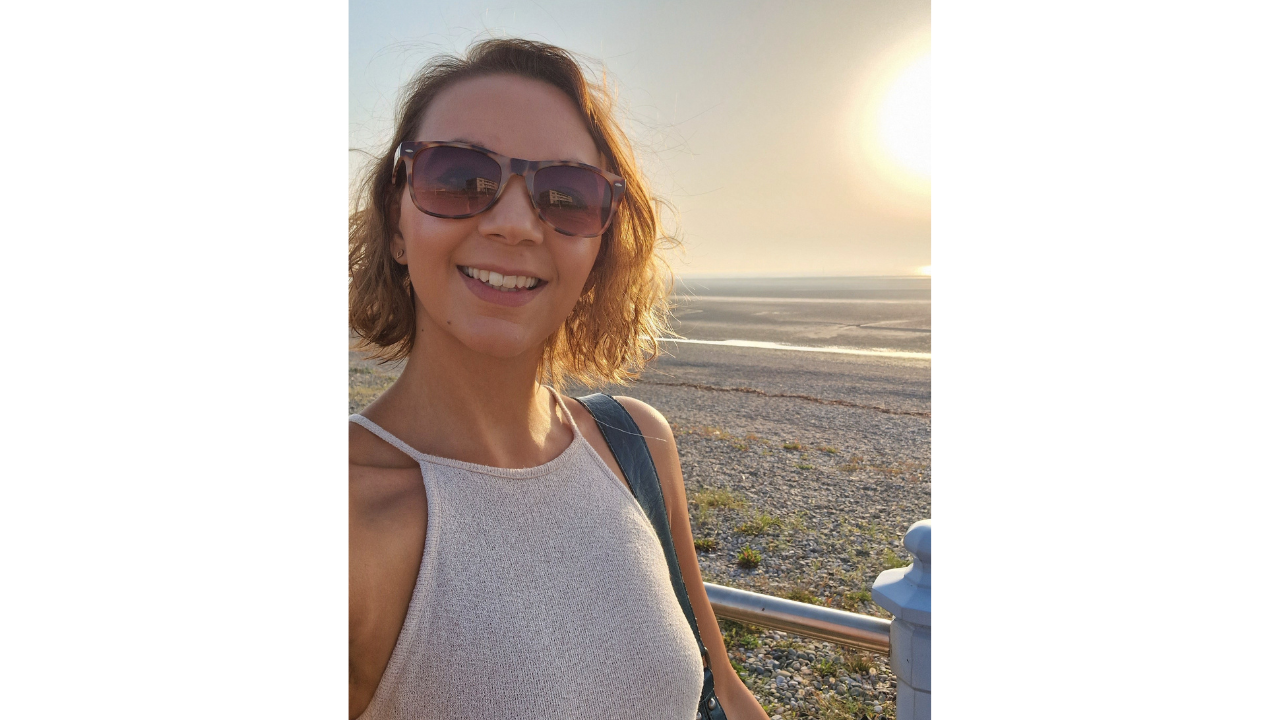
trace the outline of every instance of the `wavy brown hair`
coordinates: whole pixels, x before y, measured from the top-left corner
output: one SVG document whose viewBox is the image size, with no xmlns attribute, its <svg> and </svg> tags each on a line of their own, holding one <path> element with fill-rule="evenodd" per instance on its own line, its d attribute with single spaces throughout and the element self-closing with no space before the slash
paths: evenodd
<svg viewBox="0 0 1280 720">
<path fill-rule="evenodd" d="M 679 241 L 661 231 L 658 209 L 662 202 L 652 196 L 636 162 L 633 150 L 613 114 L 613 99 L 605 83 L 590 80 L 573 54 L 546 43 L 517 39 L 492 39 L 474 43 L 462 57 L 445 55 L 432 58 L 403 89 L 397 110 L 394 136 L 377 161 L 366 169 L 357 188 L 354 208 L 349 217 L 349 325 L 359 338 L 357 348 L 385 362 L 408 357 L 415 341 L 415 301 L 407 267 L 393 260 L 390 245 L 395 229 L 391 216 L 392 201 L 404 180 L 403 167 L 392 177 L 394 153 L 401 143 L 412 139 L 431 102 L 446 88 L 466 79 L 495 74 L 511 74 L 542 81 L 564 92 L 579 109 L 595 145 L 611 171 L 625 178 L 626 190 L 609 228 L 601 238 L 600 250 L 580 298 L 563 325 L 546 340 L 538 378 L 559 387 L 567 377 L 589 386 L 628 381 L 659 353 L 658 339 L 670 333 L 669 316 L 670 269 L 659 250 L 675 248 Z"/>
</svg>

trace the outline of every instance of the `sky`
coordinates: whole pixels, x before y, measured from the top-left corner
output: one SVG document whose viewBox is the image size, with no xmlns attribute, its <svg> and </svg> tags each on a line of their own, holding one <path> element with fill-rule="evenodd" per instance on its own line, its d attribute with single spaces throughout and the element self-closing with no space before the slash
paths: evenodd
<svg viewBox="0 0 1280 720">
<path fill-rule="evenodd" d="M 380 152 L 390 138 L 395 99 L 402 84 L 433 54 L 460 52 L 479 37 L 523 37 L 552 43 L 584 56 L 604 71 L 620 102 L 621 119 L 656 194 L 675 207 L 663 220 L 682 239 L 683 249 L 671 257 L 673 268 L 681 276 L 917 275 L 930 273 L 929 88 L 929 0 L 895 0 L 824 2 L 701 1 L 579 2 L 549 0 L 392 2 L 351 2 L 349 26 L 350 148 Z M 354 174 L 367 157 L 353 150 L 349 162 Z"/>
</svg>

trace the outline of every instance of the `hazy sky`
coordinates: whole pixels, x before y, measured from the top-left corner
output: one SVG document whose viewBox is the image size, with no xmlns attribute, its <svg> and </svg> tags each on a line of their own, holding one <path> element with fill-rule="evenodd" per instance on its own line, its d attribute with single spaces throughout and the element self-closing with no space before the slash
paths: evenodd
<svg viewBox="0 0 1280 720">
<path fill-rule="evenodd" d="M 394 100 L 401 84 L 432 54 L 461 51 L 479 35 L 524 37 L 549 42 L 602 62 L 621 99 L 623 120 L 656 192 L 674 205 L 685 250 L 672 263 L 679 274 L 832 275 L 913 275 L 930 264 L 929 142 L 929 1 L 819 2 L 688 1 L 680 2 L 574 2 L 555 0 L 354 2 L 350 4 L 350 142 L 352 148 L 379 149 L 389 141 Z M 352 152 L 353 170 L 363 158 Z"/>
</svg>

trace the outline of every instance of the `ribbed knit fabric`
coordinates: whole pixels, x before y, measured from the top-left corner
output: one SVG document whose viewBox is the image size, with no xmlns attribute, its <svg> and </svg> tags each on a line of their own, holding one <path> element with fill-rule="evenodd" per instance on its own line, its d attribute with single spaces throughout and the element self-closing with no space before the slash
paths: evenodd
<svg viewBox="0 0 1280 720">
<path fill-rule="evenodd" d="M 494 468 L 419 453 L 360 414 L 349 417 L 419 462 L 428 500 L 428 525 L 423 557 L 408 612 L 389 663 L 362 720 L 445 718 L 488 720 L 625 717 L 629 720 L 693 720 L 704 673 L 696 642 L 675 597 L 661 546 L 642 508 L 574 425 L 572 443 L 560 456 L 541 466 L 523 469 Z M 573 419 L 557 394 L 564 416 Z"/>
</svg>

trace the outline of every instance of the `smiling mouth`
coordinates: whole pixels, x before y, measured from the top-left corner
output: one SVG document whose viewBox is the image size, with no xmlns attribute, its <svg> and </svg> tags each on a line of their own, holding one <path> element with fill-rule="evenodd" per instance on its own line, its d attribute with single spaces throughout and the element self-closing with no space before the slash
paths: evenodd
<svg viewBox="0 0 1280 720">
<path fill-rule="evenodd" d="M 499 273 L 487 270 L 483 270 L 467 266 L 458 266 L 459 270 L 465 275 L 484 283 L 495 289 L 505 292 L 514 292 L 533 289 L 543 285 L 546 281 L 532 276 L 512 275 L 503 275 Z"/>
</svg>

